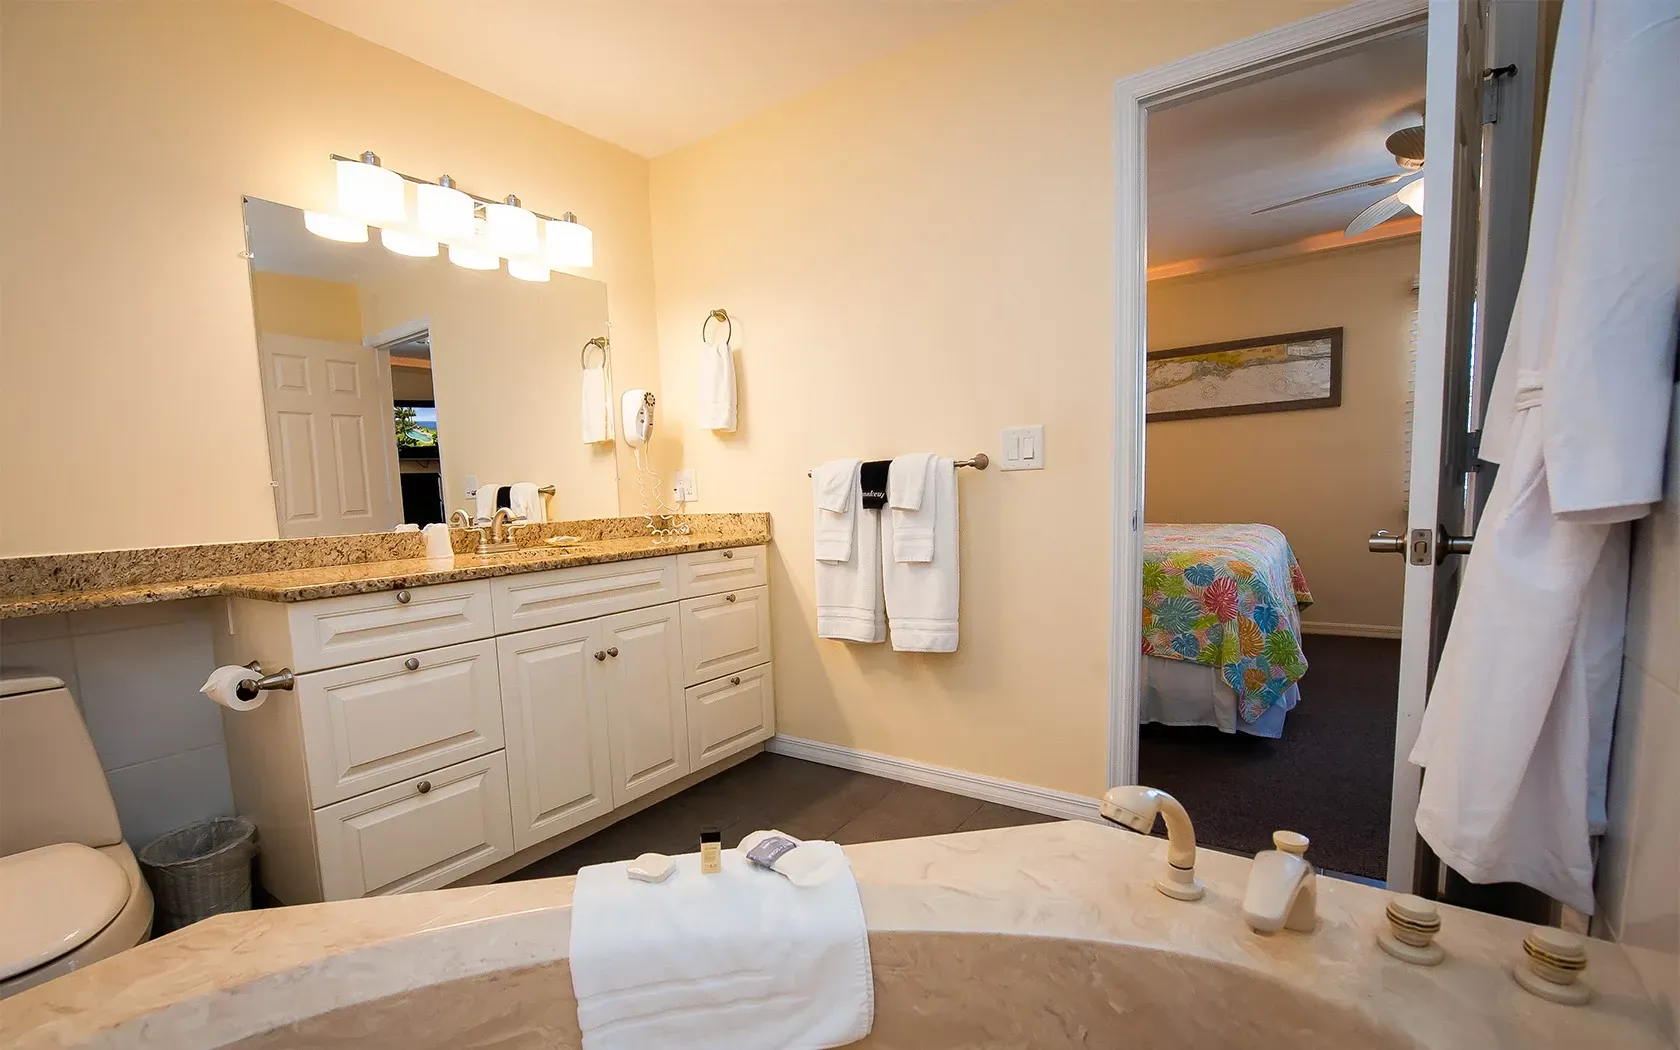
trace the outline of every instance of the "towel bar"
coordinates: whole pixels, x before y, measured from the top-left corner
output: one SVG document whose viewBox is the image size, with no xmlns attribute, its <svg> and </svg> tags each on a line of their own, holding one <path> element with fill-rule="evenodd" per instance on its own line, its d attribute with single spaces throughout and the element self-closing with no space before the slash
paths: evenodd
<svg viewBox="0 0 1680 1050">
<path fill-rule="evenodd" d="M 953 461 L 954 466 L 959 468 L 968 467 L 983 471 L 989 467 L 989 456 L 984 453 L 978 453 L 971 459 L 958 459 Z M 808 470 L 807 475 L 811 476 L 812 472 Z"/>
</svg>

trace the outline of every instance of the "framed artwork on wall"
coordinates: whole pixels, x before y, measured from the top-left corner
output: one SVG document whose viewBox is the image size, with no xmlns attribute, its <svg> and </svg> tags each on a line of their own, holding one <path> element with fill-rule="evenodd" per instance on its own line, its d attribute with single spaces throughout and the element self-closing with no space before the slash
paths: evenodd
<svg viewBox="0 0 1680 1050">
<path fill-rule="evenodd" d="M 1336 407 L 1340 405 L 1343 328 L 1333 328 L 1149 352 L 1146 356 L 1147 422 Z"/>
</svg>

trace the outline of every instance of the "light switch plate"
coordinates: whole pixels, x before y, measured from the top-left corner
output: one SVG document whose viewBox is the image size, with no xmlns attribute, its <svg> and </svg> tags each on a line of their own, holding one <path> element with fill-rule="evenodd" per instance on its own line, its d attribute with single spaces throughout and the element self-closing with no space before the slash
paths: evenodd
<svg viewBox="0 0 1680 1050">
<path fill-rule="evenodd" d="M 1044 469 L 1044 429 L 1042 424 L 1005 428 L 1002 432 L 1002 457 L 1001 470 L 1008 471 Z"/>
<path fill-rule="evenodd" d="M 694 469 L 682 469 L 675 471 L 673 485 L 673 497 L 678 502 L 688 502 L 696 500 L 698 496 L 696 473 Z"/>
<path fill-rule="evenodd" d="M 465 477 L 465 497 L 470 498 L 475 497 L 478 487 L 478 477 L 475 475 L 469 475 Z"/>
</svg>

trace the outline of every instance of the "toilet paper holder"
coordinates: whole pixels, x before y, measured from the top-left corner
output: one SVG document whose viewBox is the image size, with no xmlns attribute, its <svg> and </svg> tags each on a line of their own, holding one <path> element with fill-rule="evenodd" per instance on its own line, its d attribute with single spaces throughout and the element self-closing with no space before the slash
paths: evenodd
<svg viewBox="0 0 1680 1050">
<path fill-rule="evenodd" d="M 276 673 L 255 678 L 243 679 L 237 685 L 235 693 L 240 700 L 247 701 L 254 699 L 260 691 L 273 690 L 292 690 L 295 686 L 295 674 L 288 668 L 283 667 Z M 255 660 L 244 666 L 260 674 L 262 670 L 260 662 Z"/>
</svg>

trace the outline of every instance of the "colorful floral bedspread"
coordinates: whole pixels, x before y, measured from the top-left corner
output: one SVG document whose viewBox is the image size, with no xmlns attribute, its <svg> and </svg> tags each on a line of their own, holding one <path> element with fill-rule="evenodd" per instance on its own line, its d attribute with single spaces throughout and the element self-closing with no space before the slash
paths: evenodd
<svg viewBox="0 0 1680 1050">
<path fill-rule="evenodd" d="M 1222 679 L 1235 691 L 1240 718 L 1252 724 L 1308 669 L 1301 650 L 1299 609 L 1313 602 L 1306 581 L 1284 535 L 1274 527 L 1258 524 L 1166 524 L 1145 526 L 1143 565 L 1142 653 L 1221 668 Z"/>
</svg>

